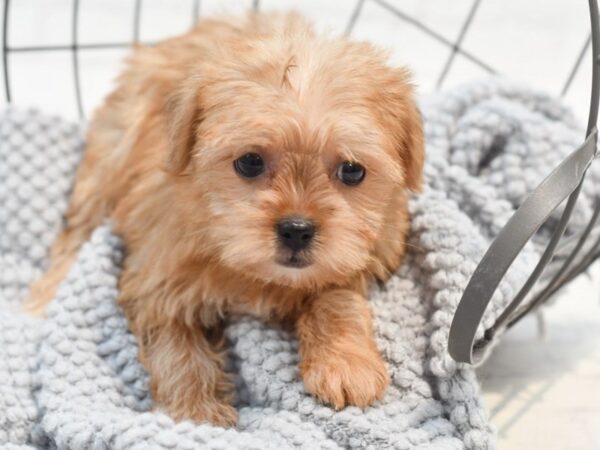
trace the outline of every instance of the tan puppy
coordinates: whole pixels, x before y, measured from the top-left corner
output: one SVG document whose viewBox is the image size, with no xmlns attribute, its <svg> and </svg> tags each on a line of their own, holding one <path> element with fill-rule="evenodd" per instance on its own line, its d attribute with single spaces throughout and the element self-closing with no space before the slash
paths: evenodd
<svg viewBox="0 0 600 450">
<path fill-rule="evenodd" d="M 408 224 L 407 190 L 419 190 L 424 154 L 422 128 L 406 70 L 387 67 L 385 55 L 368 44 L 316 36 L 302 19 L 294 15 L 254 15 L 234 20 L 207 20 L 185 35 L 149 48 L 137 48 L 116 88 L 96 114 L 89 129 L 85 157 L 78 172 L 65 229 L 52 249 L 50 270 L 33 288 L 29 308 L 41 312 L 72 262 L 80 246 L 103 219 L 110 218 L 127 246 L 119 300 L 140 343 L 140 358 L 151 377 L 152 398 L 175 419 L 235 425 L 237 411 L 229 404 L 233 385 L 225 372 L 219 329 L 229 314 L 251 314 L 265 320 L 294 323 L 300 343 L 301 373 L 307 391 L 337 408 L 347 405 L 367 406 L 383 396 L 390 379 L 373 339 L 372 319 L 365 295 L 370 281 L 385 278 L 401 263 Z"/>
</svg>

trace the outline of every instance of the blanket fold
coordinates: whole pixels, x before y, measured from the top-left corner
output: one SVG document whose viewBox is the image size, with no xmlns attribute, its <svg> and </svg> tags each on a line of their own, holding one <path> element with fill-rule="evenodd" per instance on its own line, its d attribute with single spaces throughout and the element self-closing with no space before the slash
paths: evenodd
<svg viewBox="0 0 600 450">
<path fill-rule="evenodd" d="M 406 261 L 382 289 L 373 286 L 369 299 L 374 314 L 376 342 L 387 363 L 393 381 L 383 401 L 364 409 L 351 407 L 336 411 L 305 393 L 298 372 L 298 350 L 295 336 L 247 317 L 231 323 L 225 331 L 230 344 L 229 364 L 236 377 L 239 424 L 235 430 L 172 420 L 153 405 L 148 392 L 148 377 L 137 358 L 137 344 L 117 303 L 123 244 L 107 223 L 97 228 L 81 251 L 43 319 L 28 317 L 18 310 L 30 284 L 42 273 L 50 244 L 60 228 L 74 172 L 83 150 L 81 127 L 31 111 L 8 109 L 0 114 L 0 446 L 22 448 L 98 449 L 157 448 L 265 449 L 308 448 L 486 449 L 494 447 L 494 432 L 482 403 L 473 368 L 453 363 L 446 350 L 449 327 L 461 294 L 485 249 L 524 198 L 559 161 L 581 143 L 583 134 L 574 118 L 556 100 L 503 80 L 489 80 L 437 95 L 421 103 L 428 141 L 424 193 L 411 199 L 412 228 Z M 523 281 L 542 250 L 556 215 L 526 248 L 494 297 L 481 329 L 490 326 Z M 592 169 L 568 232 L 580 231 L 591 214 L 600 173 Z"/>
</svg>

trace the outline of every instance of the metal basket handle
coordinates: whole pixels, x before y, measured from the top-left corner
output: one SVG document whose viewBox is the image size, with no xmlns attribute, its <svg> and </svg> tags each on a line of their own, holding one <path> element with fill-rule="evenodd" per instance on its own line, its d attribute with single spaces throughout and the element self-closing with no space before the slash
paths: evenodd
<svg viewBox="0 0 600 450">
<path fill-rule="evenodd" d="M 551 260 L 567 226 L 581 189 L 588 168 L 597 154 L 597 124 L 600 92 L 600 41 L 599 14 L 597 0 L 589 0 L 593 65 L 589 115 L 585 142 L 562 162 L 525 200 L 494 240 L 474 272 L 462 296 L 451 325 L 448 346 L 449 353 L 457 362 L 478 363 L 483 359 L 496 334 L 500 331 L 511 326 L 545 301 L 565 283 L 581 272 L 585 265 L 595 258 L 594 252 L 600 245 L 599 241 L 576 267 L 569 269 L 593 228 L 600 213 L 600 202 L 597 202 L 593 215 L 572 252 L 546 287 L 526 306 L 518 308 L 537 281 L 544 269 Z M 510 267 L 525 245 L 568 196 L 567 202 L 559 222 L 537 265 L 525 283 L 491 328 L 486 331 L 483 338 L 476 342 L 476 333 L 485 311 L 494 293 Z"/>
</svg>

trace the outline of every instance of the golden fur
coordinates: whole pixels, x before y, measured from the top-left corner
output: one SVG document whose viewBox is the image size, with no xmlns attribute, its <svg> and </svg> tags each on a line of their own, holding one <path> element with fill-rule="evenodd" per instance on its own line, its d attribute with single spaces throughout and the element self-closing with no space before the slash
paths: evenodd
<svg viewBox="0 0 600 450">
<path fill-rule="evenodd" d="M 249 314 L 271 321 L 294 323 L 300 341 L 301 373 L 307 391 L 338 408 L 348 405 L 366 406 L 383 396 L 390 379 L 373 339 L 372 320 L 365 294 L 370 281 L 384 278 L 401 264 L 409 220 L 406 202 L 407 191 L 420 189 L 423 155 L 423 131 L 406 70 L 388 67 L 385 55 L 368 44 L 316 36 L 306 22 L 296 15 L 256 15 L 237 19 L 205 20 L 187 34 L 149 48 L 137 47 L 116 88 L 95 115 L 88 132 L 86 154 L 77 174 L 65 230 L 52 248 L 50 269 L 33 288 L 28 308 L 42 312 L 72 262 L 79 247 L 102 220 L 110 218 L 117 233 L 123 237 L 127 248 L 118 298 L 140 343 L 140 357 L 151 378 L 151 392 L 156 403 L 174 418 L 234 425 L 237 413 L 229 403 L 233 385 L 224 370 L 221 321 L 230 314 Z M 274 229 L 276 222 L 290 213 L 310 217 L 318 226 L 310 253 L 312 264 L 302 269 L 285 267 L 276 262 L 280 251 Z M 232 161 L 248 152 L 261 153 L 269 170 L 257 179 L 243 179 L 233 170 Z M 368 170 L 363 183 L 349 188 L 334 177 L 336 166 L 345 160 L 361 163 Z"/>
</svg>

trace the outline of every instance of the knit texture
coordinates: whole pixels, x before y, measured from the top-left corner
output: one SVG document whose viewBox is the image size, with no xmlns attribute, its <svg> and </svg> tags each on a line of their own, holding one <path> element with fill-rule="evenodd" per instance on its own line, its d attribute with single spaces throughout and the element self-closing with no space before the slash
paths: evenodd
<svg viewBox="0 0 600 450">
<path fill-rule="evenodd" d="M 525 197 L 556 164 L 584 140 L 579 124 L 556 100 L 504 81 L 489 80 L 444 93 L 422 102 L 428 144 L 424 192 L 411 200 L 412 229 L 406 261 L 383 289 L 374 287 L 370 294 L 377 344 L 387 363 L 392 382 L 384 400 L 366 409 L 350 407 L 337 412 L 305 393 L 298 372 L 298 346 L 294 336 L 247 317 L 229 325 L 226 333 L 230 343 L 230 370 L 236 374 L 239 427 L 228 429 L 185 422 L 177 424 L 153 406 L 148 391 L 148 377 L 138 361 L 136 342 L 117 303 L 122 243 L 107 224 L 98 227 L 83 248 L 43 319 L 29 318 L 18 310 L 31 282 L 42 273 L 48 249 L 60 228 L 68 202 L 68 193 L 83 147 L 81 127 L 31 111 L 9 109 L 0 114 L 0 445 L 9 448 L 101 449 L 154 448 L 266 449 L 309 448 L 485 449 L 494 447 L 493 429 L 482 405 L 473 368 L 453 363 L 446 350 L 450 322 L 466 284 L 490 242 Z M 484 327 L 490 326 L 536 262 L 558 215 L 554 215 L 527 247 L 496 294 L 484 319 Z M 580 232 L 592 211 L 593 194 L 598 190 L 600 178 L 596 169 L 590 173 L 568 233 Z"/>
</svg>

